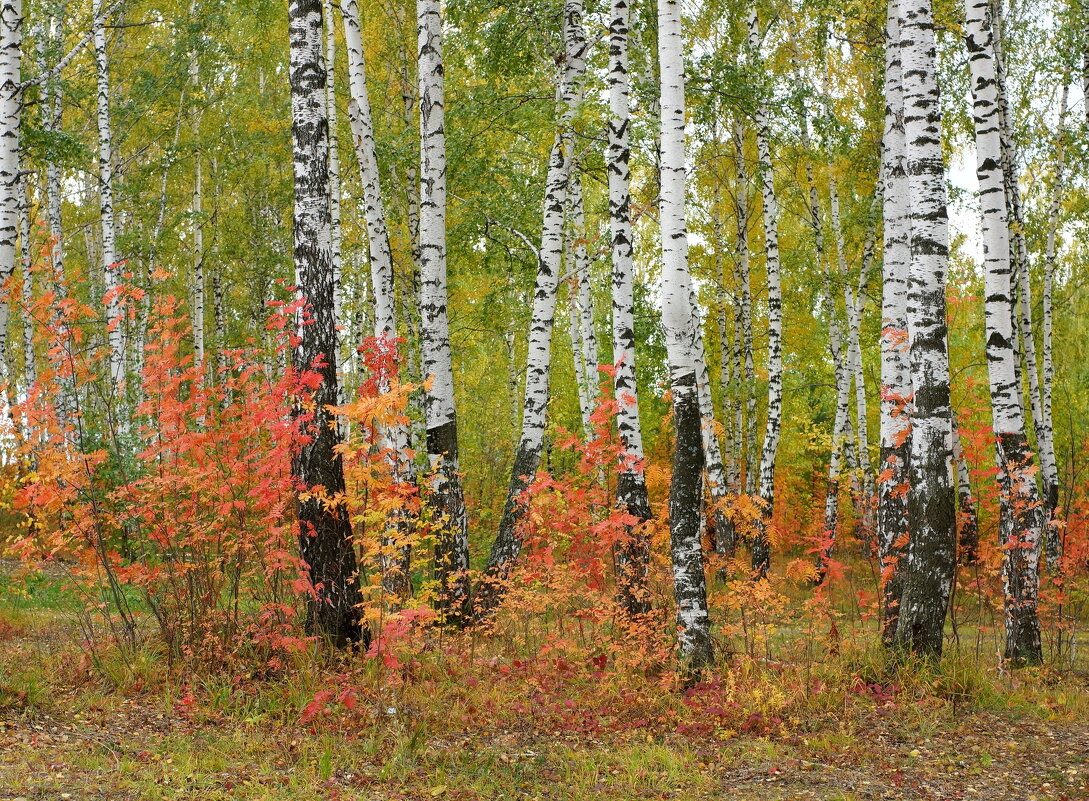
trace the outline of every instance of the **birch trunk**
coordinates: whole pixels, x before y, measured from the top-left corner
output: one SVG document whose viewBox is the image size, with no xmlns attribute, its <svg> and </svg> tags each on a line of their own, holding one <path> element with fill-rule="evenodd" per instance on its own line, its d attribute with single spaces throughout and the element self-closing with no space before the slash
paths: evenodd
<svg viewBox="0 0 1089 801">
<path fill-rule="evenodd" d="M 992 8 L 993 17 L 990 22 L 994 68 L 997 85 L 998 124 L 1001 143 L 1001 153 L 1012 254 L 1011 260 L 1015 297 L 1014 306 L 1016 337 L 1020 340 L 1029 387 L 1029 403 L 1036 439 L 1045 505 L 1052 492 L 1058 497 L 1058 471 L 1052 429 L 1045 423 L 1032 315 L 1030 263 L 1024 224 L 1024 214 L 1019 181 L 1019 157 L 1013 135 L 1013 121 L 1006 90 L 1003 65 L 1001 4 L 996 2 Z"/>
<path fill-rule="evenodd" d="M 587 234 L 583 195 L 577 164 L 572 164 L 569 181 L 568 202 L 572 260 L 574 274 L 577 317 L 574 322 L 578 341 L 578 354 L 581 360 L 577 373 L 580 383 L 580 398 L 584 438 L 590 442 L 594 434 L 591 419 L 600 389 L 598 368 L 600 361 L 595 331 L 590 259 L 587 244 Z"/>
<path fill-rule="evenodd" d="M 631 615 L 647 613 L 650 607 L 646 584 L 649 562 L 649 541 L 640 524 L 652 518 L 644 473 L 644 458 L 637 385 L 634 322 L 634 272 L 630 177 L 630 86 L 628 53 L 630 10 L 627 0 L 613 0 L 609 26 L 609 114 L 607 159 L 612 263 L 612 319 L 614 390 L 617 407 L 617 428 L 622 451 L 617 486 L 617 505 L 635 518 L 636 525 L 627 529 L 624 540 L 616 549 L 619 598 L 622 607 Z"/>
<path fill-rule="evenodd" d="M 581 0 L 566 0 L 564 8 L 564 32 L 566 53 L 559 82 L 561 114 L 551 151 L 546 179 L 541 241 L 527 351 L 522 430 L 501 522 L 488 560 L 488 579 L 490 583 L 481 599 L 485 608 L 494 605 L 501 590 L 499 584 L 507 575 L 521 548 L 517 527 L 524 511 L 523 492 L 537 472 L 543 444 L 549 388 L 551 339 L 555 314 L 558 275 L 561 264 L 563 244 L 563 214 L 567 196 L 574 140 L 572 122 L 582 99 L 582 84 L 587 46 L 583 30 L 583 5 Z"/>
<path fill-rule="evenodd" d="M 463 491 L 459 474 L 457 426 L 447 307 L 446 193 L 446 151 L 444 121 L 444 83 L 440 0 L 417 0 L 421 162 L 420 173 L 420 219 L 419 240 L 421 271 L 420 305 L 421 319 L 422 372 L 430 382 L 425 392 L 424 408 L 427 451 L 432 474 L 429 500 L 438 529 L 435 548 L 435 570 L 439 588 L 439 608 L 448 621 L 456 625 L 464 623 L 469 592 L 468 575 L 469 559 L 467 525 Z"/>
<path fill-rule="evenodd" d="M 19 182 L 19 231 L 22 279 L 21 284 L 22 327 L 23 343 L 23 398 L 29 398 L 32 388 L 37 381 L 37 375 L 34 342 L 34 326 L 33 291 L 34 287 L 33 264 L 31 252 L 29 178 L 27 174 L 21 174 Z"/>
<path fill-rule="evenodd" d="M 105 19 L 101 12 L 101 0 L 93 0 L 93 39 L 97 78 L 98 184 L 101 237 L 101 268 L 104 280 L 104 303 L 106 308 L 107 334 L 109 344 L 111 378 L 120 399 L 125 381 L 125 352 L 123 312 L 120 294 L 120 277 L 121 267 L 116 251 L 116 236 L 113 197 L 113 150 L 110 103 L 110 90 Z"/>
<path fill-rule="evenodd" d="M 911 236 L 907 173 L 899 10 L 897 0 L 889 0 L 887 16 L 884 88 L 886 105 L 882 157 L 884 244 L 882 301 L 880 467 L 877 483 L 877 538 L 882 580 L 882 641 L 889 646 L 895 641 L 904 574 L 906 568 L 904 543 L 909 531 L 907 498 L 910 479 L 912 381 L 909 359 L 910 347 L 907 311 Z"/>
<path fill-rule="evenodd" d="M 704 453 L 704 469 L 711 501 L 711 510 L 717 538 L 722 537 L 726 551 L 732 550 L 732 533 L 726 510 L 729 500 L 728 494 L 730 487 L 723 460 L 721 447 L 716 431 L 711 390 L 698 303 L 693 290 L 690 302 L 692 313 L 693 341 L 692 354 L 696 371 L 696 385 L 701 424 L 701 437 Z"/>
<path fill-rule="evenodd" d="M 1038 613 L 1039 555 L 1044 525 L 1027 438 L 1023 406 L 1018 396 L 1013 312 L 1014 302 L 1010 258 L 1009 227 L 1002 153 L 1002 132 L 997 74 L 989 0 L 965 0 L 966 23 L 965 30 L 974 101 L 973 109 L 985 263 L 985 297 L 987 357 L 994 433 L 996 441 L 1001 514 L 1007 518 L 999 529 L 1003 531 L 1006 646 L 1006 658 L 1016 663 L 1036 663 L 1042 659 Z"/>
<path fill-rule="evenodd" d="M 768 294 L 768 397 L 766 426 L 759 468 L 759 494 L 764 506 L 757 533 L 752 546 L 752 564 L 754 572 L 759 578 L 765 576 L 770 566 L 770 544 L 767 530 L 774 512 L 775 466 L 781 431 L 783 367 L 782 356 L 782 298 L 778 236 L 778 209 L 770 151 L 770 123 L 766 98 L 762 98 L 757 107 L 756 116 L 756 130 L 761 188 L 762 188 Z M 752 57 L 758 58 L 761 39 L 756 9 L 750 11 L 748 19 L 748 40 Z"/>
<path fill-rule="evenodd" d="M 1052 394 L 1054 379 L 1053 348 L 1053 288 L 1057 262 L 1057 241 L 1062 205 L 1065 171 L 1065 122 L 1068 109 L 1069 79 L 1064 75 L 1057 126 L 1057 137 L 1054 181 L 1049 205 L 1043 282 L 1042 313 L 1042 420 L 1045 430 L 1053 432 Z M 1055 481 L 1045 483 L 1045 519 L 1048 524 L 1046 554 L 1048 571 L 1054 574 L 1060 569 L 1063 547 L 1061 528 L 1058 524 L 1059 490 L 1057 471 Z"/>
<path fill-rule="evenodd" d="M 307 302 L 305 313 L 311 324 L 299 326 L 299 339 L 293 353 L 294 368 L 300 372 L 314 370 L 321 375 L 321 384 L 313 391 L 311 418 L 306 425 L 311 435 L 292 460 L 292 474 L 304 489 L 320 485 L 331 498 L 345 491 L 343 465 L 335 450 L 341 438 L 328 408 L 338 402 L 338 385 L 335 320 L 333 316 L 333 273 L 328 190 L 328 121 L 324 93 L 325 67 L 322 49 L 322 0 L 289 0 L 288 12 L 294 182 L 294 256 L 297 286 Z M 307 599 L 307 629 L 338 646 L 370 639 L 361 617 L 359 580 L 350 521 L 344 507 L 307 492 L 296 501 L 301 555 L 307 565 L 313 592 Z"/>
<path fill-rule="evenodd" d="M 854 432 L 857 439 L 857 456 L 860 475 L 856 479 L 860 490 L 858 495 L 862 532 L 869 532 L 872 528 L 872 491 L 871 468 L 869 456 L 868 409 L 862 365 L 860 336 L 862 313 L 862 302 L 866 270 L 864 264 L 860 270 L 858 293 L 852 285 L 846 258 L 844 238 L 841 219 L 838 183 L 833 174 L 829 181 L 831 214 L 838 269 L 842 279 L 847 322 L 846 380 L 849 387 L 853 381 L 855 414 Z"/>
<path fill-rule="evenodd" d="M 941 147 L 941 117 L 935 61 L 935 35 L 930 0 L 900 0 L 900 29 L 911 246 L 907 311 L 914 404 L 911 435 L 909 513 L 911 529 L 896 640 L 920 654 L 941 655 L 943 632 L 955 564 L 955 502 L 951 470 L 951 419 L 945 290 L 948 261 L 948 224 L 944 168 Z"/>
<path fill-rule="evenodd" d="M 964 564 L 975 564 L 978 560 L 979 529 L 976 508 L 971 485 L 969 468 L 964 454 L 955 416 L 953 422 L 953 455 L 957 478 L 958 514 L 958 537 L 959 559 Z"/>
<path fill-rule="evenodd" d="M 681 659 L 694 671 L 712 663 L 712 649 L 700 531 L 701 473 L 703 455 L 696 352 L 697 323 L 692 304 L 686 223 L 685 110 L 683 45 L 680 0 L 658 0 L 658 48 L 661 78 L 661 172 L 662 320 L 666 338 L 676 438 L 669 501 L 670 542 Z"/>
<path fill-rule="evenodd" d="M 5 0 L 0 6 L 0 291 L 13 275 L 17 264 L 17 243 L 19 223 L 21 157 L 21 110 L 22 106 L 21 75 L 21 57 L 23 17 L 21 0 Z M 8 372 L 10 362 L 8 348 L 8 327 L 10 307 L 6 292 L 0 298 L 0 369 Z M 13 377 L 9 375 L 9 386 Z"/>
<path fill-rule="evenodd" d="M 750 220 L 749 191 L 750 177 L 748 173 L 744 148 L 744 128 L 738 120 L 735 129 L 736 164 L 738 188 L 737 199 L 737 280 L 740 290 L 740 305 L 735 316 L 741 334 L 743 363 L 742 380 L 742 401 L 744 405 L 744 494 L 751 496 L 755 494 L 758 468 L 757 459 L 757 432 L 755 380 L 750 259 L 748 236 Z"/>
<path fill-rule="evenodd" d="M 342 231 L 341 216 L 342 194 L 335 78 L 336 49 L 335 44 L 335 19 L 331 0 L 323 0 L 323 17 L 325 24 L 325 46 L 326 76 L 325 93 L 329 130 L 329 183 L 331 236 L 333 259 L 334 301 L 334 316 L 338 330 L 338 360 L 343 364 L 345 360 L 344 336 L 340 332 L 344 326 Z M 346 399 L 342 382 L 341 387 L 341 401 Z"/>
</svg>

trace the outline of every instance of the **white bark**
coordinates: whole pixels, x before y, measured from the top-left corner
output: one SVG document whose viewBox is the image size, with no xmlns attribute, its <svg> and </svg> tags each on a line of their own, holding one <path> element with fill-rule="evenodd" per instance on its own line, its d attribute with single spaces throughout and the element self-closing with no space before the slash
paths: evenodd
<svg viewBox="0 0 1089 801">
<path fill-rule="evenodd" d="M 339 330 L 343 323 L 343 266 L 342 243 L 341 206 L 342 199 L 339 151 L 338 120 L 335 85 L 336 42 L 335 35 L 335 20 L 331 0 L 323 0 L 323 18 L 325 26 L 325 44 L 326 78 L 325 91 L 329 130 L 329 184 L 331 232 L 333 256 L 334 304 L 334 315 Z M 342 346 L 343 335 L 338 335 L 338 343 Z"/>
<path fill-rule="evenodd" d="M 950 392 L 945 291 L 949 240 L 944 167 L 941 148 L 941 115 L 935 61 L 935 35 L 930 0 L 900 0 L 900 28 L 911 245 L 907 315 L 911 340 L 910 359 L 914 401 L 911 443 L 909 509 L 912 529 L 896 638 L 919 653 L 940 654 L 955 562 L 955 502 L 952 477 Z"/>
<path fill-rule="evenodd" d="M 447 305 L 446 209 L 447 205 L 444 112 L 445 103 L 440 0 L 417 0 L 418 29 L 418 70 L 420 90 L 420 221 L 419 240 L 421 271 L 420 307 L 421 317 L 422 371 L 429 383 L 425 392 L 424 414 L 427 431 L 427 449 L 432 476 L 430 501 L 441 523 L 436 545 L 436 572 L 440 586 L 440 606 L 452 623 L 462 622 L 469 591 L 467 574 L 469 559 L 467 525 L 458 461 L 457 427 Z"/>
<path fill-rule="evenodd" d="M 1048 215 L 1048 226 L 1045 250 L 1042 307 L 1042 384 L 1041 391 L 1043 427 L 1050 433 L 1053 442 L 1053 424 L 1052 397 L 1054 378 L 1053 347 L 1053 300 L 1054 284 L 1057 261 L 1057 239 L 1062 206 L 1065 172 L 1065 125 L 1068 108 L 1069 79 L 1064 75 L 1057 125 L 1057 139 L 1054 177 Z M 1057 475 L 1054 484 L 1045 484 L 1045 517 L 1048 523 L 1046 552 L 1048 570 L 1053 573 L 1059 569 L 1063 549 L 1061 527 L 1057 525 L 1058 484 Z"/>
<path fill-rule="evenodd" d="M 554 324 L 558 280 L 563 250 L 563 216 L 567 198 L 574 146 L 573 119 L 582 101 L 587 45 L 583 28 L 583 5 L 581 0 L 566 0 L 564 10 L 565 56 L 561 64 L 558 87 L 560 118 L 551 149 L 546 177 L 541 239 L 529 335 L 527 341 L 527 359 L 521 434 L 500 526 L 489 557 L 488 568 L 493 580 L 505 577 L 511 564 L 521 551 L 516 529 L 522 511 L 521 494 L 536 474 L 543 445 L 549 389 L 551 340 Z"/>
<path fill-rule="evenodd" d="M 20 257 L 22 274 L 21 289 L 23 352 L 23 397 L 28 399 L 31 389 L 37 380 L 34 340 L 35 331 L 34 327 L 35 311 L 33 307 L 34 284 L 33 263 L 31 252 L 29 181 L 29 176 L 25 174 L 20 176 L 19 221 Z"/>
<path fill-rule="evenodd" d="M 607 158 L 612 262 L 612 323 L 614 379 L 618 434 L 622 449 L 620 470 L 617 483 L 617 503 L 640 521 L 650 518 L 650 509 L 643 469 L 644 455 L 640 421 L 635 363 L 633 246 L 631 215 L 629 127 L 630 123 L 630 87 L 628 53 L 630 12 L 627 0 L 613 0 L 609 28 L 609 113 Z M 629 541 L 617 550 L 621 603 L 629 613 L 638 614 L 649 610 L 645 587 L 648 564 L 648 545 L 644 534 L 628 531 Z"/>
<path fill-rule="evenodd" d="M 755 494 L 758 469 L 756 439 L 756 420 L 755 365 L 753 339 L 750 258 L 748 235 L 750 217 L 749 194 L 749 179 L 744 150 L 744 129 L 738 117 L 734 134 L 737 177 L 737 281 L 740 293 L 740 303 L 736 316 L 736 324 L 740 329 L 743 367 L 741 376 L 743 391 L 740 401 L 744 403 L 744 443 L 745 473 L 743 489 L 744 493 L 751 496 Z"/>
<path fill-rule="evenodd" d="M 909 531 L 906 486 L 909 479 L 911 416 L 911 383 L 907 305 L 910 258 L 910 212 L 906 166 L 906 149 L 898 2 L 890 0 L 887 15 L 884 93 L 886 104 L 882 159 L 884 246 L 882 285 L 880 465 L 878 481 L 878 554 L 882 569 L 882 637 L 888 645 L 894 640 L 898 621 L 905 551 L 897 544 Z"/>
<path fill-rule="evenodd" d="M 576 314 L 573 320 L 575 336 L 577 340 L 576 357 L 580 363 L 576 366 L 584 437 L 588 442 L 594 434 L 590 418 L 594 410 L 599 390 L 599 357 L 596 338 L 589 257 L 583 195 L 577 164 L 571 164 L 569 178 L 568 205 L 571 266 L 575 290 L 574 303 Z"/>
<path fill-rule="evenodd" d="M 23 17 L 21 0 L 5 0 L 0 6 L 0 288 L 14 273 L 18 257 L 17 244 L 19 221 L 21 156 L 20 151 L 22 94 L 21 89 L 21 54 Z M 0 302 L 0 370 L 7 371 L 10 363 L 8 349 L 9 303 L 5 296 Z"/>
<path fill-rule="evenodd" d="M 1002 516 L 1008 519 L 1002 527 L 1005 552 L 1003 579 L 1005 590 L 1006 656 L 1017 661 L 1039 661 L 1041 657 L 1038 612 L 1039 557 L 1043 523 L 1031 454 L 1028 449 L 1023 405 L 1018 394 L 1017 355 L 1014 347 L 1013 292 L 1011 277 L 1009 230 L 1002 152 L 1002 134 L 997 73 L 991 24 L 989 0 L 965 0 L 966 22 L 965 29 L 974 102 L 973 109 L 985 263 L 985 297 L 987 357 L 994 433 L 996 441 Z"/>
<path fill-rule="evenodd" d="M 862 363 L 860 336 L 864 298 L 862 291 L 856 291 L 852 283 L 846 257 L 844 236 L 842 226 L 838 182 L 833 174 L 829 180 L 832 225 L 835 242 L 837 263 L 843 286 L 847 323 L 846 379 L 849 386 L 853 381 L 855 414 L 854 430 L 857 440 L 858 467 L 861 474 L 858 478 L 861 489 L 859 496 L 861 506 L 859 510 L 863 531 L 871 530 L 872 490 L 871 466 L 869 457 L 868 408 Z M 863 290 L 865 286 L 866 263 L 860 269 L 859 290 Z"/>
<path fill-rule="evenodd" d="M 712 657 L 699 519 L 702 441 L 698 391 L 697 333 L 689 271 L 686 218 L 685 111 L 684 62 L 680 0 L 658 0 L 658 48 L 661 78 L 661 166 L 662 322 L 665 333 L 676 437 L 669 505 L 672 561 L 681 658 L 697 669 L 710 663 Z"/>
<path fill-rule="evenodd" d="M 764 575 L 770 566 L 770 545 L 766 530 L 773 514 L 774 498 L 775 466 L 781 432 L 783 365 L 782 356 L 782 297 L 778 235 L 778 204 L 775 192 L 770 150 L 770 126 L 767 99 L 761 99 L 756 110 L 756 132 L 761 188 L 763 199 L 763 217 L 765 238 L 768 297 L 768 397 L 766 426 L 760 462 L 759 495 L 765 506 L 761 520 L 760 530 L 753 545 L 753 569 L 759 575 Z M 756 9 L 749 12 L 748 23 L 749 47 L 753 58 L 758 58 L 761 39 Z"/>
<path fill-rule="evenodd" d="M 192 294 L 193 302 L 192 321 L 195 363 L 203 370 L 206 352 L 205 341 L 205 306 L 203 190 L 203 173 L 201 151 L 199 144 L 202 112 L 200 105 L 201 90 L 198 55 L 196 51 L 190 53 L 189 74 L 195 101 L 192 122 L 194 169 L 194 184 L 191 209 L 193 230 L 192 269 Z M 195 14 L 196 8 L 195 2 L 191 8 Z"/>
<path fill-rule="evenodd" d="M 396 326 L 393 283 L 393 265 L 384 203 L 381 191 L 371 107 L 368 93 L 358 4 L 357 0 L 344 0 L 342 5 L 344 38 L 348 57 L 348 75 L 350 98 L 348 112 L 352 130 L 354 148 L 361 175 L 365 219 L 370 252 L 371 284 L 374 297 L 374 333 L 380 337 L 396 337 Z"/>
<path fill-rule="evenodd" d="M 104 279 L 104 301 L 106 309 L 107 332 L 110 354 L 110 372 L 115 388 L 121 389 L 125 380 L 125 357 L 124 324 L 120 291 L 120 275 L 122 268 L 117 255 L 113 195 L 113 148 L 110 103 L 110 89 L 105 18 L 100 12 L 102 0 L 93 0 L 93 37 L 97 76 L 98 188 L 100 212 L 101 244 L 101 269 Z"/>
</svg>

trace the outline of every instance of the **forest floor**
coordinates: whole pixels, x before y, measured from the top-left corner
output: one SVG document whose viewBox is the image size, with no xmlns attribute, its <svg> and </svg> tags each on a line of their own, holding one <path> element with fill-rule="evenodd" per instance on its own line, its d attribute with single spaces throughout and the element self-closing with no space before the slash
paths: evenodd
<svg viewBox="0 0 1089 801">
<path fill-rule="evenodd" d="M 896 703 L 846 693 L 815 714 L 813 706 L 799 709 L 791 727 L 748 731 L 729 729 L 694 730 L 651 724 L 617 730 L 569 731 L 541 725 L 541 719 L 480 711 L 479 728 L 443 717 L 445 701 L 418 695 L 400 709 L 378 709 L 348 720 L 331 717 L 302 722 L 299 711 L 314 689 L 271 683 L 249 685 L 240 694 L 254 693 L 247 704 L 225 703 L 210 683 L 196 685 L 136 680 L 122 686 L 96 679 L 94 670 L 76 669 L 75 628 L 50 611 L 48 599 L 42 609 L 0 607 L 0 799 L 107 800 L 352 799 L 731 799 L 746 801 L 801 799 L 856 801 L 867 799 L 1029 801 L 1089 800 L 1089 684 L 1084 677 L 1019 679 L 1015 697 L 968 693 L 958 702 L 916 695 Z M 595 690 L 591 681 L 579 702 L 592 703 Z"/>
</svg>

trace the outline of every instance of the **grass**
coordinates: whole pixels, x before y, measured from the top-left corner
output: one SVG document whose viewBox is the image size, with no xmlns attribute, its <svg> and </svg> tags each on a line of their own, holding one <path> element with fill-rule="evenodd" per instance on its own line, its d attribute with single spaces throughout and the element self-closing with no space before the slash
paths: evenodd
<svg viewBox="0 0 1089 801">
<path fill-rule="evenodd" d="M 0 577 L 0 798 L 221 799 L 642 799 L 646 798 L 843 799 L 954 797 L 969 787 L 991 799 L 1089 798 L 1089 687 L 1079 673 L 1047 667 L 1008 673 L 986 664 L 970 650 L 951 647 L 939 664 L 888 655 L 866 632 L 841 622 L 842 637 L 834 647 L 805 620 L 774 630 L 774 656 L 735 654 L 704 684 L 684 693 L 669 670 L 646 668 L 611 651 L 606 666 L 598 661 L 604 643 L 590 633 L 565 631 L 562 621 L 542 621 L 531 639 L 524 620 L 511 633 L 469 638 L 423 630 L 393 668 L 373 660 L 297 657 L 271 673 L 243 663 L 171 668 L 151 643 L 128 655 L 103 646 L 90 656 L 82 650 L 63 576 Z M 551 650 L 527 653 L 524 643 L 532 641 Z M 313 706 L 319 693 L 329 693 L 329 704 Z"/>
</svg>

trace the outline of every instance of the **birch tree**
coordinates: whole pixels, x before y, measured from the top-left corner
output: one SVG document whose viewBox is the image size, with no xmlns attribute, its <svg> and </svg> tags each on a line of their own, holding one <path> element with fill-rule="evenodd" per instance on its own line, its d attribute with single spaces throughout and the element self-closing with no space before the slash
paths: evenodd
<svg viewBox="0 0 1089 801">
<path fill-rule="evenodd" d="M 394 293 L 394 272 L 388 225 L 380 181 L 371 104 L 368 92 L 359 10 L 357 0 L 345 0 L 341 5 L 345 43 L 348 57 L 349 119 L 353 135 L 353 145 L 360 173 L 364 218 L 370 253 L 370 283 L 373 295 L 374 322 L 372 332 L 375 338 L 391 345 L 399 338 Z M 384 588 L 396 597 L 403 597 L 409 590 L 409 549 L 401 540 L 407 532 L 407 521 L 396 520 L 383 544 L 381 562 Z M 394 423 L 385 427 L 381 433 L 392 455 L 395 480 L 410 485 L 416 481 L 410 454 L 408 424 Z M 386 392 L 390 388 L 389 381 L 380 381 L 379 392 Z"/>
<path fill-rule="evenodd" d="M 120 279 L 121 265 L 117 254 L 113 191 L 113 146 L 110 85 L 105 16 L 101 11 L 101 0 L 94 0 L 92 29 L 97 81 L 97 110 L 96 117 L 98 137 L 98 187 L 100 215 L 100 256 L 107 324 L 106 330 L 110 354 L 110 376 L 119 393 L 125 381 L 125 355 L 124 326 Z"/>
<path fill-rule="evenodd" d="M 305 302 L 292 362 L 296 372 L 316 371 L 322 379 L 306 406 L 298 409 L 310 436 L 301 445 L 292 462 L 292 474 L 306 490 L 298 495 L 297 510 L 301 556 L 306 563 L 313 591 L 307 597 L 307 629 L 338 646 L 370 639 L 360 616 L 361 595 L 351 526 L 346 510 L 334 498 L 345 491 L 343 465 L 335 450 L 341 438 L 328 407 L 338 404 L 337 342 L 333 309 L 333 274 L 328 185 L 328 123 L 325 96 L 325 64 L 322 49 L 322 0 L 289 0 L 288 11 L 294 190 L 294 257 L 297 287 Z M 323 486 L 324 492 L 309 492 L 309 488 Z"/>
<path fill-rule="evenodd" d="M 695 340 L 696 335 L 688 260 L 685 191 L 685 108 L 683 43 L 680 0 L 658 0 L 658 49 L 661 77 L 661 173 L 662 321 L 665 330 L 676 439 L 669 499 L 670 542 L 681 657 L 694 670 L 712 663 L 712 651 L 699 520 L 703 458 Z"/>
<path fill-rule="evenodd" d="M 759 176 L 763 200 L 763 219 L 765 238 L 768 303 L 768 390 L 767 419 L 759 467 L 759 495 L 764 507 L 752 548 L 752 567 L 757 576 L 764 576 L 770 566 L 770 545 L 767 529 L 773 513 L 774 497 L 775 464 L 781 435 L 783 366 L 782 357 L 782 324 L 783 320 L 778 228 L 778 205 L 775 191 L 770 149 L 770 122 L 766 98 L 761 98 L 756 109 L 756 131 Z M 748 15 L 748 41 L 752 57 L 758 60 L 761 38 L 757 13 L 753 8 Z"/>
<path fill-rule="evenodd" d="M 878 503 L 877 528 L 878 553 L 882 572 L 882 639 L 887 644 L 894 642 L 899 616 L 905 553 L 903 543 L 909 529 L 907 497 L 910 478 L 911 432 L 911 397 L 910 348 L 907 311 L 910 258 L 910 210 L 908 192 L 899 9 L 899 0 L 889 0 L 886 27 L 884 91 L 886 105 L 884 124 L 882 162 L 884 239 L 882 277 L 881 386 L 880 465 L 877 487 Z"/>
<path fill-rule="evenodd" d="M 0 6 L 0 289 L 13 276 L 17 262 L 17 242 L 19 230 L 21 169 L 20 150 L 21 146 L 22 74 L 21 54 L 23 17 L 21 0 L 5 0 Z M 5 293 L 0 300 L 0 369 L 7 371 L 10 363 L 8 349 L 8 325 L 10 313 L 9 302 Z"/>
<path fill-rule="evenodd" d="M 1046 238 L 1042 301 L 1042 424 L 1049 433 L 1054 431 L 1052 402 L 1054 378 L 1053 343 L 1053 301 L 1054 285 L 1057 262 L 1057 243 L 1065 176 L 1066 130 L 1066 119 L 1068 108 L 1069 76 L 1064 74 L 1057 123 L 1057 137 L 1054 175 L 1048 211 L 1048 224 Z M 1057 518 L 1059 504 L 1057 470 L 1054 481 L 1045 484 L 1045 519 L 1048 525 L 1047 530 L 1046 557 L 1049 572 L 1054 573 L 1059 569 L 1063 551 L 1062 534 Z"/>
<path fill-rule="evenodd" d="M 636 519 L 636 526 L 650 519 L 651 513 L 643 466 L 644 455 L 635 366 L 634 293 L 630 174 L 630 86 L 628 53 L 630 12 L 628 0 L 613 0 L 609 24 L 609 110 L 607 159 L 612 265 L 612 300 L 613 380 L 617 411 L 617 427 L 622 451 L 617 486 L 617 504 Z M 650 548 L 645 533 L 632 526 L 626 533 L 627 538 L 616 550 L 620 604 L 631 614 L 645 613 L 650 609 L 645 588 Z"/>
<path fill-rule="evenodd" d="M 1001 531 L 1004 560 L 1002 572 L 1005 598 L 1006 658 L 1018 663 L 1039 662 L 1042 657 L 1038 613 L 1039 557 L 1043 531 L 1043 520 L 1035 481 L 1032 455 L 1029 450 L 1016 366 L 1017 355 L 1014 348 L 1014 290 L 1011 279 L 1009 232 L 1003 170 L 1001 121 L 989 0 L 965 0 L 965 30 L 974 103 L 973 107 L 984 251 L 986 337 L 988 370 L 1000 494 Z"/>
<path fill-rule="evenodd" d="M 899 16 L 906 150 L 906 164 L 911 244 L 907 308 L 913 399 L 909 480 L 910 536 L 896 635 L 897 641 L 918 653 L 940 655 L 955 562 L 955 501 L 951 470 L 951 419 L 945 291 L 949 241 L 944 168 L 941 149 L 941 116 L 935 62 L 935 34 L 930 0 L 899 0 Z"/>
<path fill-rule="evenodd" d="M 459 467 L 457 427 L 447 305 L 446 200 L 446 152 L 444 119 L 445 109 L 440 0 L 417 0 L 418 62 L 421 154 L 419 243 L 421 274 L 420 292 L 422 372 L 426 378 L 424 408 L 427 453 L 431 472 L 429 500 L 436 525 L 435 572 L 439 587 L 439 607 L 450 623 L 463 622 L 470 591 L 467 574 L 469 563 L 467 524 Z"/>
<path fill-rule="evenodd" d="M 551 340 L 555 315 L 558 275 L 562 261 L 563 239 L 563 216 L 567 195 L 574 147 L 573 120 L 582 99 L 582 80 L 586 67 L 585 61 L 587 45 L 583 29 L 583 5 L 581 0 L 565 0 L 563 21 L 565 49 L 559 80 L 560 118 L 550 152 L 546 179 L 541 238 L 527 351 L 527 360 L 521 434 L 499 529 L 488 560 L 488 572 L 492 587 L 506 577 L 521 548 L 517 527 L 524 509 L 523 491 L 536 474 L 543 445 L 549 389 Z M 487 606 L 495 601 L 486 595 L 482 599 Z"/>
</svg>

